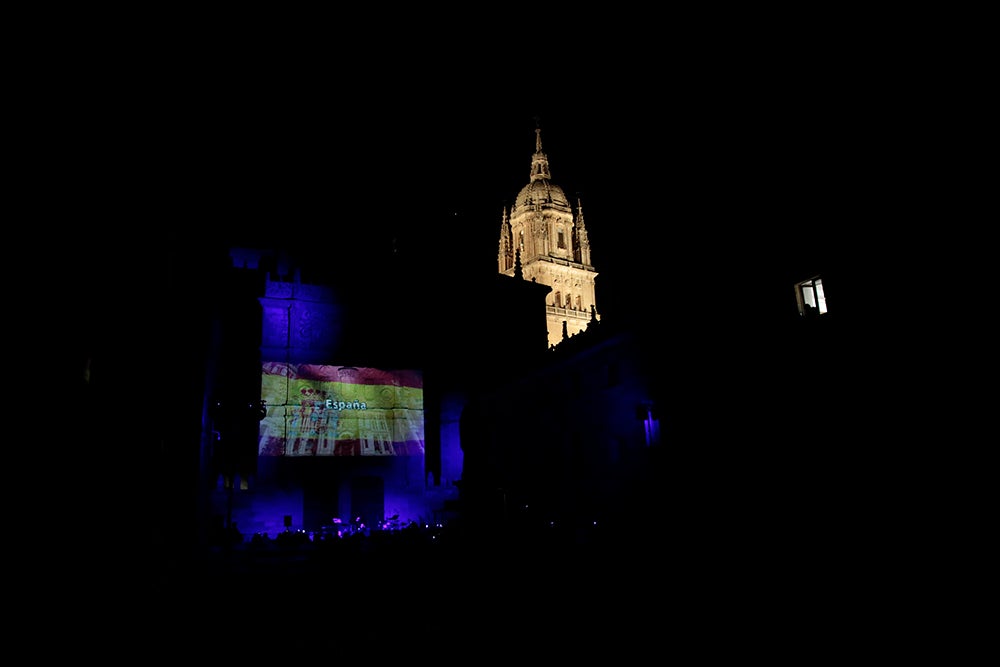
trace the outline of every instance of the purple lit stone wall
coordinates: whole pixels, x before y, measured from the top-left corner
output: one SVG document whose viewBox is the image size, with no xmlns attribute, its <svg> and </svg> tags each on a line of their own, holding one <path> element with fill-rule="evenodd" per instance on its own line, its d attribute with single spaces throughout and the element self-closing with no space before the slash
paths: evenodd
<svg viewBox="0 0 1000 667">
<path fill-rule="evenodd" d="M 344 308 L 336 302 L 335 295 L 329 288 L 298 283 L 268 281 L 265 286 L 265 294 L 260 300 L 263 313 L 262 348 L 261 359 L 287 361 L 309 361 L 313 363 L 325 363 L 336 358 L 340 349 L 345 325 Z"/>
<path fill-rule="evenodd" d="M 354 520 L 361 515 L 367 528 L 379 528 L 391 517 L 396 517 L 393 525 L 403 526 L 410 522 L 430 523 L 441 515 L 434 508 L 444 502 L 432 489 L 434 481 L 425 474 L 425 456 L 399 456 L 395 457 L 315 457 L 288 459 L 281 457 L 258 457 L 256 473 L 247 480 L 238 480 L 231 491 L 220 482 L 213 495 L 212 502 L 216 516 L 229 514 L 246 540 L 257 534 L 266 534 L 273 537 L 286 530 L 285 517 L 291 517 L 291 529 L 315 535 L 336 530 L 338 520 L 355 529 Z M 267 279 L 260 302 L 262 319 L 260 360 L 326 364 L 351 363 L 357 350 L 345 350 L 348 329 L 352 321 L 350 307 L 339 300 L 336 292 L 328 287 Z M 375 364 L 378 358 L 377 351 L 365 351 Z M 449 473 L 454 476 L 460 473 L 460 468 Z"/>
</svg>

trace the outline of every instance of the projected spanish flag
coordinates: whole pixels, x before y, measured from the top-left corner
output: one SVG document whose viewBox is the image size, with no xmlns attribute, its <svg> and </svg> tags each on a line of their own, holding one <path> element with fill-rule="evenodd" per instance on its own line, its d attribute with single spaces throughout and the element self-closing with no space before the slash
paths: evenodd
<svg viewBox="0 0 1000 667">
<path fill-rule="evenodd" d="M 422 374 L 414 370 L 389 370 L 361 367 L 264 362 L 262 366 L 262 398 L 266 406 L 266 416 L 260 423 L 258 450 L 259 456 L 393 456 L 422 455 L 424 451 L 424 416 Z"/>
</svg>

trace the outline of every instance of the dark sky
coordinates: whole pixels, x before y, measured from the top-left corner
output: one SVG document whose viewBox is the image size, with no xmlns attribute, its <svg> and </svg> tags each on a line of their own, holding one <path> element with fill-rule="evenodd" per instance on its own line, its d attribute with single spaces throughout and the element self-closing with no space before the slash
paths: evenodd
<svg viewBox="0 0 1000 667">
<path fill-rule="evenodd" d="M 651 276 L 679 292 L 701 277 L 735 268 L 755 268 L 785 256 L 791 248 L 847 246 L 857 227 L 872 222 L 866 202 L 880 178 L 878 147 L 867 143 L 885 119 L 865 108 L 874 103 L 871 91 L 827 79 L 804 84 L 780 73 L 748 79 L 726 69 L 709 81 L 665 78 L 662 84 L 638 89 L 623 83 L 597 81 L 577 88 L 520 95 L 499 88 L 494 95 L 467 95 L 461 90 L 415 97 L 405 91 L 384 91 L 361 106 L 294 93 L 260 100 L 258 92 L 221 93 L 203 112 L 164 130 L 162 165 L 156 165 L 167 223 L 196 242 L 207 233 L 250 244 L 280 241 L 313 253 L 342 247 L 384 249 L 393 241 L 416 253 L 432 249 L 448 259 L 494 267 L 502 212 L 528 182 L 538 122 L 554 183 L 582 202 L 601 288 L 623 293 Z"/>
<path fill-rule="evenodd" d="M 852 33 L 772 30 L 753 34 L 706 25 L 695 37 L 676 27 L 654 39 L 649 33 L 615 49 L 597 48 L 594 34 L 561 48 L 549 42 L 534 51 L 499 50 L 488 61 L 461 50 L 381 60 L 361 57 L 339 42 L 331 53 L 232 50 L 180 59 L 181 48 L 131 59 L 121 50 L 61 63 L 36 111 L 48 131 L 39 139 L 38 165 L 62 185 L 51 212 L 73 211 L 74 228 L 60 237 L 68 247 L 160 249 L 164 244 L 190 249 L 218 243 L 283 244 L 318 253 L 329 247 L 386 248 L 392 239 L 418 250 L 429 248 L 495 266 L 501 212 L 528 182 L 537 121 L 554 182 L 583 203 L 595 266 L 605 289 L 621 294 L 651 274 L 672 290 L 719 271 L 767 265 L 796 247 L 849 256 L 859 235 L 881 234 L 888 187 L 904 131 L 900 118 L 913 66 Z"/>
</svg>

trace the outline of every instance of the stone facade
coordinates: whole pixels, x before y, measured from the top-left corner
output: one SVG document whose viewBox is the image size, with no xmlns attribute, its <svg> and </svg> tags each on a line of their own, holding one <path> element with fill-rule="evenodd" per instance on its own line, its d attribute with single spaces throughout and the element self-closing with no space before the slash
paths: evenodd
<svg viewBox="0 0 1000 667">
<path fill-rule="evenodd" d="M 520 191 L 510 212 L 503 211 L 498 257 L 499 273 L 545 285 L 551 288 L 546 300 L 546 311 L 549 347 L 557 345 L 564 339 L 586 329 L 591 319 L 599 320 L 595 296 L 595 280 L 598 274 L 590 262 L 590 248 L 580 202 L 573 208 L 561 187 L 552 182 L 547 155 L 542 150 L 540 129 L 536 129 L 536 145 L 532 160 L 530 182 Z"/>
</svg>

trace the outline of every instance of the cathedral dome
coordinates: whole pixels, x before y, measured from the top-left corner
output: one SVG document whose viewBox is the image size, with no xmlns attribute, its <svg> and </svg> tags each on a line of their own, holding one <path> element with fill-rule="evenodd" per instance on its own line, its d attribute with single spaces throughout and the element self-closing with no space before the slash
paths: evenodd
<svg viewBox="0 0 1000 667">
<path fill-rule="evenodd" d="M 541 178 L 533 180 L 520 191 L 516 199 L 513 212 L 514 216 L 523 211 L 532 210 L 537 206 L 544 208 L 554 208 L 565 212 L 572 213 L 572 208 L 562 188 L 552 183 L 548 179 Z"/>
</svg>

